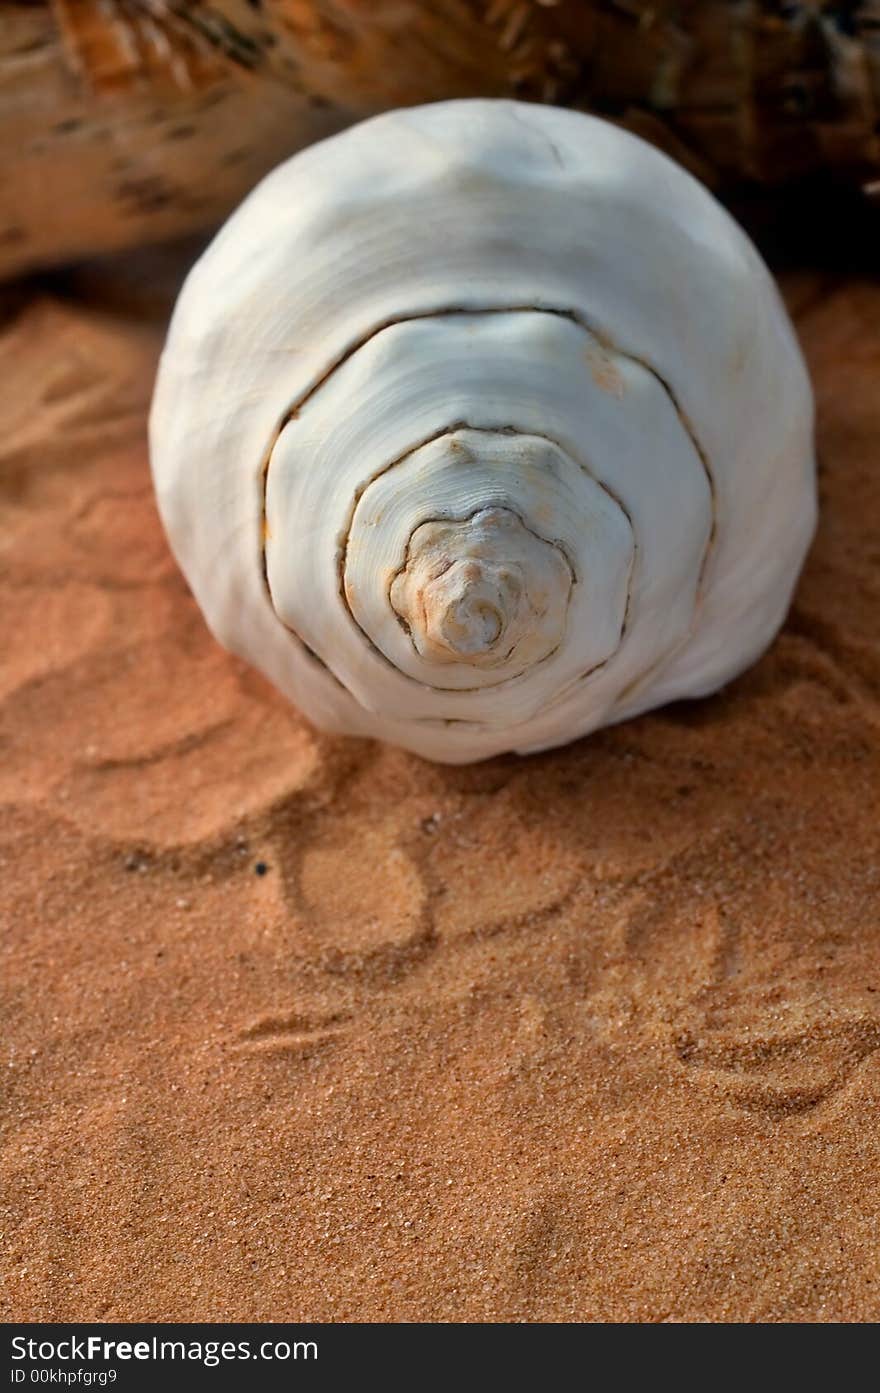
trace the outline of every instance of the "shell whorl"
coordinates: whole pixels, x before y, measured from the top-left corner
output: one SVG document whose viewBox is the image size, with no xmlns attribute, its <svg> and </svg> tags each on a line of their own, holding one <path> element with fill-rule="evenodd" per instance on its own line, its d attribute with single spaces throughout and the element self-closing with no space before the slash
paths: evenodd
<svg viewBox="0 0 880 1393">
<path fill-rule="evenodd" d="M 778 626 L 814 523 L 810 390 L 787 321 L 761 262 L 737 227 L 688 176 L 637 140 L 590 118 L 502 102 L 458 102 L 380 117 L 299 156 L 268 178 L 227 226 L 186 283 L 163 360 L 151 427 L 157 494 L 175 550 L 218 637 L 258 665 L 324 727 L 382 736 L 431 757 L 454 762 L 556 744 L 665 699 L 710 691 L 754 658 Z"/>
<path fill-rule="evenodd" d="M 409 537 L 404 565 L 396 572 L 389 591 L 390 602 L 420 656 L 438 663 L 458 662 L 482 667 L 522 669 L 554 652 L 562 643 L 574 576 L 573 569 L 561 547 L 532 531 L 509 507 L 488 505 L 463 518 L 439 519 L 421 523 Z"/>
</svg>

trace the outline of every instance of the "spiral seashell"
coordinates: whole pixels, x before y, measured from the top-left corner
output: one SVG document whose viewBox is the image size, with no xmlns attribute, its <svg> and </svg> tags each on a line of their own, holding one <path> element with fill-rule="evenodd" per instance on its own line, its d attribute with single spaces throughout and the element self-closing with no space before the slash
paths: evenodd
<svg viewBox="0 0 880 1393">
<path fill-rule="evenodd" d="M 780 625 L 816 521 L 811 391 L 794 336 L 768 272 L 747 238 L 699 183 L 639 139 L 582 114 L 509 102 L 461 101 L 385 114 L 303 152 L 269 175 L 228 222 L 185 282 L 162 360 L 150 426 L 157 498 L 173 548 L 216 637 L 258 667 L 324 729 L 381 737 L 432 759 L 460 762 L 554 746 L 672 699 L 711 693 L 758 657 Z"/>
</svg>

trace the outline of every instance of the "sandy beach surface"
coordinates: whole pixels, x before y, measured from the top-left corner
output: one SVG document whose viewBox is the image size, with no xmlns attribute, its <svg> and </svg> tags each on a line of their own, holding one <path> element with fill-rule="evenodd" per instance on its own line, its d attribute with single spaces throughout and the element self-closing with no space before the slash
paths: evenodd
<svg viewBox="0 0 880 1393">
<path fill-rule="evenodd" d="M 880 1314 L 880 285 L 793 273 L 784 287 L 813 371 L 819 406 L 822 525 L 785 631 L 757 667 L 712 701 L 670 708 L 545 756 L 448 770 L 375 744 L 321 737 L 260 678 L 216 647 L 170 557 L 151 497 L 144 420 L 167 309 L 146 293 L 74 279 L 7 297 L 0 333 L 0 901 L 2 905 L 2 1318 L 73 1320 L 867 1320 Z"/>
</svg>

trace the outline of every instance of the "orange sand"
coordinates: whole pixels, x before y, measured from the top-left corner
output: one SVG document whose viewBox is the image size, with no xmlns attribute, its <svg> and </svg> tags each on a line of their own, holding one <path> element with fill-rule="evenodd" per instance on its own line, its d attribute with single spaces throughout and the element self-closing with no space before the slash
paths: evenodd
<svg viewBox="0 0 880 1393">
<path fill-rule="evenodd" d="M 857 1320 L 880 1317 L 880 540 L 880 287 L 801 275 L 786 285 L 819 389 L 823 525 L 786 631 L 758 667 L 715 700 L 666 710 L 547 756 L 445 770 L 385 747 L 320 737 L 261 680 L 214 645 L 169 556 L 151 498 L 143 420 L 163 324 L 134 299 L 89 309 L 69 292 L 10 305 L 0 333 L 0 878 L 3 919 L 3 1317 L 58 1319 Z"/>
</svg>

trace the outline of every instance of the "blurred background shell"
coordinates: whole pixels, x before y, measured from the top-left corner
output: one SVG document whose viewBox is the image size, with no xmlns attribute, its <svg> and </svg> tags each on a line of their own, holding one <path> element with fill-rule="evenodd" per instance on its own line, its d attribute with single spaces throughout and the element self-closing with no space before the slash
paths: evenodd
<svg viewBox="0 0 880 1393">
<path fill-rule="evenodd" d="M 733 202 L 752 193 L 824 177 L 841 195 L 880 202 L 880 0 L 494 0 L 68 0 L 10 0 L 0 15 L 0 276 L 210 229 L 281 159 L 324 135 L 390 107 L 470 95 L 509 96 L 596 111 L 657 144 Z"/>
</svg>

